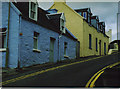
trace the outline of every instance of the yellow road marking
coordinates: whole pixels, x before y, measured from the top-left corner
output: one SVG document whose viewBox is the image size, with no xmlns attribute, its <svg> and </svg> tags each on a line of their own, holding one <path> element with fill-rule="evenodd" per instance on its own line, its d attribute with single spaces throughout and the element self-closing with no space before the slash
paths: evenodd
<svg viewBox="0 0 120 89">
<path fill-rule="evenodd" d="M 24 79 L 30 77 L 41 74 L 42 73 L 43 73 L 53 70 L 60 68 L 61 68 L 72 65 L 77 64 L 84 62 L 90 61 L 96 59 L 101 58 L 109 55 L 104 55 L 106 56 L 102 56 L 90 59 L 76 62 L 72 63 L 59 66 L 51 68 L 44 70 L 33 73 L 26 75 L 15 78 L 2 82 L 0 82 L 0 86 L 8 84 L 16 81 Z"/>
<path fill-rule="evenodd" d="M 104 71 L 103 71 L 99 73 L 92 82 L 90 86 L 90 88 L 92 88 L 96 85 L 94 85 L 96 81 Z"/>
<path fill-rule="evenodd" d="M 106 68 L 111 68 L 119 64 L 120 64 L 120 60 L 119 62 L 109 65 L 103 68 L 93 75 L 87 83 L 85 87 L 88 88 L 90 85 L 90 88 L 93 88 L 96 81 L 104 71 Z"/>
</svg>

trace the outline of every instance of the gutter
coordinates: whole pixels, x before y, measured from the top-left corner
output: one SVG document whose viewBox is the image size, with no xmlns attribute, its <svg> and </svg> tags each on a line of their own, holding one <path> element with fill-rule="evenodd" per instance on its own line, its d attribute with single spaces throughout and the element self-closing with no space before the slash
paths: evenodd
<svg viewBox="0 0 120 89">
<path fill-rule="evenodd" d="M 8 45 L 9 37 L 9 32 L 10 20 L 10 9 L 11 3 L 9 1 L 9 6 L 8 19 L 8 28 L 7 37 L 7 41 L 6 54 L 6 60 L 5 67 L 8 68 L 9 56 L 9 49 Z"/>
</svg>

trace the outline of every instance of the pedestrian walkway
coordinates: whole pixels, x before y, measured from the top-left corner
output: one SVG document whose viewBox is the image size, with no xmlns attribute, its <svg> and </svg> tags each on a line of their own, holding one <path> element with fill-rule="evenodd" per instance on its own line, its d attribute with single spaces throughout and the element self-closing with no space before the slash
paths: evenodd
<svg viewBox="0 0 120 89">
<path fill-rule="evenodd" d="M 25 73 L 30 73 L 42 70 L 43 70 L 54 67 L 62 65 L 71 63 L 75 62 L 89 59 L 94 58 L 99 56 L 89 56 L 91 57 L 87 57 L 76 59 L 71 59 L 70 61 L 70 59 L 59 61 L 56 63 L 48 63 L 35 65 L 27 67 L 19 68 L 12 69 L 8 68 L 3 68 L 2 71 L 2 78 L 5 79 L 12 77 L 10 78 L 12 78 L 16 76 L 18 77 L 19 76 L 23 74 L 23 73 L 27 74 Z M 31 71 L 32 69 L 32 72 Z"/>
</svg>

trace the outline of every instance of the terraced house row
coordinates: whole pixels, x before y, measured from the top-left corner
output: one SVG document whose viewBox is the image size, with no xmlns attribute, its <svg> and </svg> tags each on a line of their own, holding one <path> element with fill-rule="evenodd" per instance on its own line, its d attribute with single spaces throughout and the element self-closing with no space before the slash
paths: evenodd
<svg viewBox="0 0 120 89">
<path fill-rule="evenodd" d="M 48 12 L 38 7 L 38 2 L 34 1 L 31 1 L 27 2 L 2 2 L 2 26 L 0 26 L 0 34 L 1 38 L 0 41 L 2 40 L 2 44 L 0 50 L 0 57 L 1 59 L 0 60 L 2 63 L 1 67 L 7 67 L 11 68 L 33 66 L 31 65 L 41 64 L 49 62 L 56 62 L 61 60 L 70 59 L 74 59 L 79 56 L 77 56 L 77 44 L 79 44 L 78 40 L 77 39 L 65 26 L 66 19 L 65 18 L 64 13 L 57 13 L 51 14 Z"/>
<path fill-rule="evenodd" d="M 105 22 L 101 22 L 99 21 L 99 17 L 97 16 L 93 16 L 91 11 L 90 8 L 76 9 L 74 10 L 67 5 L 65 1 L 66 0 L 60 0 L 63 2 L 57 2 L 57 0 L 55 0 L 54 4 L 50 7 L 50 11 L 52 8 L 53 10 L 56 9 L 57 13 L 64 12 L 66 19 L 66 26 L 78 40 L 79 42 L 80 40 L 80 57 L 82 57 L 94 55 L 106 55 L 108 52 L 109 38 L 105 33 Z"/>
<path fill-rule="evenodd" d="M 2 45 L 0 45 L 0 52 L 2 59 L 1 58 L 2 65 L 0 65 L 0 67 L 7 67 L 11 68 L 24 67 L 51 62 L 55 62 L 67 59 L 73 59 L 81 57 L 96 55 L 106 55 L 108 51 L 108 48 L 109 38 L 105 33 L 105 23 L 103 22 L 99 22 L 99 20 L 98 16 L 92 16 L 92 14 L 90 8 L 80 9 L 74 10 L 69 7 L 65 2 L 54 2 L 50 9 L 46 10 L 44 10 L 39 7 L 38 6 L 38 2 L 34 0 L 28 0 L 28 2 L 2 2 L 2 24 L 0 27 L 0 41 L 2 41 Z"/>
</svg>

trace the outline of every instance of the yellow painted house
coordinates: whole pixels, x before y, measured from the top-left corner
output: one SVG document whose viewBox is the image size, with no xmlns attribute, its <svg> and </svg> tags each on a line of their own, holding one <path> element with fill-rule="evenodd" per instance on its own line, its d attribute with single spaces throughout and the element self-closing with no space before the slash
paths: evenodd
<svg viewBox="0 0 120 89">
<path fill-rule="evenodd" d="M 50 9 L 54 9 L 59 10 L 56 12 L 60 13 L 58 12 L 63 12 L 65 14 L 66 20 L 66 26 L 75 37 L 76 35 L 76 37 L 80 42 L 80 57 L 82 57 L 94 55 L 104 55 L 108 53 L 108 50 L 109 38 L 105 33 L 105 23 L 103 22 L 99 22 L 99 18 L 96 16 L 92 16 L 92 14 L 90 10 L 90 8 L 81 9 L 77 10 L 74 10 L 67 5 L 66 2 L 54 2 L 54 3 L 50 8 Z"/>
</svg>

